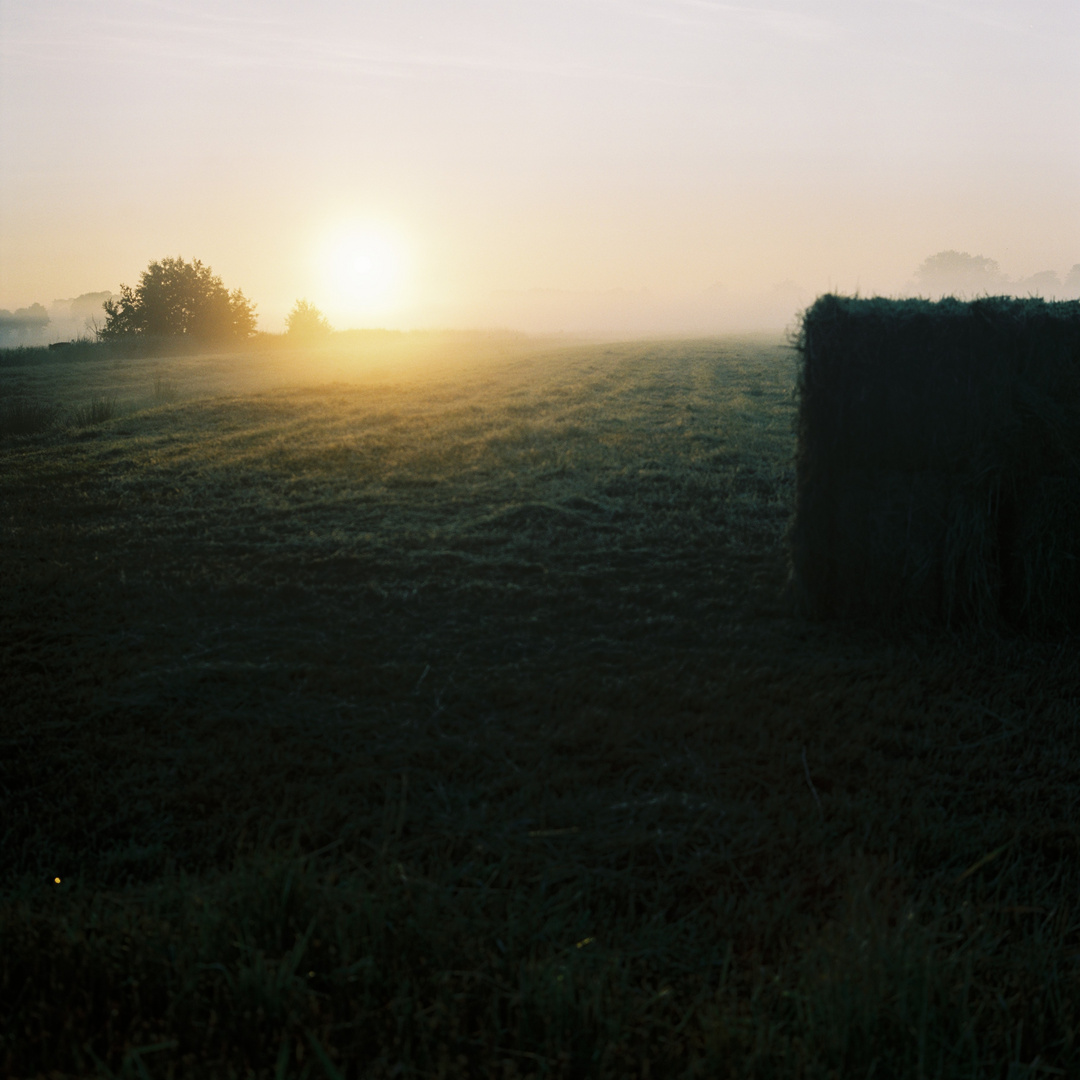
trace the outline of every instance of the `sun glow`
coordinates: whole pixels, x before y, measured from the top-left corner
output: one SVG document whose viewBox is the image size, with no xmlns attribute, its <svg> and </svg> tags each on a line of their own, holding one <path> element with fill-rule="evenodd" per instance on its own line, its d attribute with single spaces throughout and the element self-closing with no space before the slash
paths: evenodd
<svg viewBox="0 0 1080 1080">
<path fill-rule="evenodd" d="M 405 245 L 399 236 L 384 228 L 352 227 L 335 229 L 322 244 L 317 255 L 321 295 L 331 321 L 339 329 L 390 319 L 404 304 L 407 262 Z"/>
</svg>

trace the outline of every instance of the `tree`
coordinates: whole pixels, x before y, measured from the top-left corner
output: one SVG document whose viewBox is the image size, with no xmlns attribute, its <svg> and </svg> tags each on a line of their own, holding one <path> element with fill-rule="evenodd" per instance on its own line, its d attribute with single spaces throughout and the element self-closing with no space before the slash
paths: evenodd
<svg viewBox="0 0 1080 1080">
<path fill-rule="evenodd" d="M 310 340 L 327 336 L 332 332 L 332 328 L 326 318 L 320 310 L 305 299 L 298 299 L 286 319 L 286 332 L 290 337 Z"/>
<path fill-rule="evenodd" d="M 1014 283 L 1012 290 L 1019 296 L 1034 296 L 1052 298 L 1061 295 L 1063 290 L 1061 281 L 1056 272 L 1052 270 L 1046 270 L 1034 274 Z"/>
<path fill-rule="evenodd" d="M 1067 294 L 1080 298 L 1080 262 L 1073 265 L 1066 275 L 1064 282 L 1064 287 Z"/>
<path fill-rule="evenodd" d="M 34 303 L 28 307 L 18 309 L 14 311 L 0 310 L 0 348 L 11 342 L 23 344 L 40 337 L 41 333 L 50 322 L 50 318 L 45 308 L 39 303 Z"/>
<path fill-rule="evenodd" d="M 982 256 L 949 250 L 941 252 L 927 258 L 915 273 L 916 282 L 931 295 L 978 295 L 1003 289 L 1007 283 L 996 261 Z"/>
<path fill-rule="evenodd" d="M 121 285 L 120 298 L 105 300 L 106 323 L 98 334 L 106 340 L 140 335 L 160 337 L 189 337 L 201 343 L 247 339 L 254 334 L 256 321 L 255 307 L 239 289 L 229 292 L 210 268 L 197 259 L 188 264 L 181 258 L 165 258 L 158 262 L 152 262 L 142 274 L 138 288 Z"/>
</svg>

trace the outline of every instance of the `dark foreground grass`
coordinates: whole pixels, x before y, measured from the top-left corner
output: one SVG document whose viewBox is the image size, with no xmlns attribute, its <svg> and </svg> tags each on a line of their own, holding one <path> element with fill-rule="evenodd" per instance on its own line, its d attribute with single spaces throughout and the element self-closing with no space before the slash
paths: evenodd
<svg viewBox="0 0 1080 1080">
<path fill-rule="evenodd" d="M 122 403 L 101 423 L 8 436 L 0 445 L 3 564 L 0 653 L 4 684 L 0 761 L 0 1070 L 16 1076 L 1037 1077 L 1078 1074 L 1080 674 L 1074 643 L 805 623 L 784 614 L 785 533 L 792 497 L 793 357 L 778 344 L 729 341 L 540 349 L 519 343 L 473 364 L 466 356 L 276 359 L 259 372 L 250 357 L 182 360 L 0 372 L 60 410 L 105 397 Z"/>
</svg>

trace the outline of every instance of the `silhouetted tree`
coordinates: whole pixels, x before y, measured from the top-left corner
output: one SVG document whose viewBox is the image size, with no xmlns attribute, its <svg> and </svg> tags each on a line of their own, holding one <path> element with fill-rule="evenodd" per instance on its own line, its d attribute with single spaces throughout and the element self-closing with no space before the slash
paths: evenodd
<svg viewBox="0 0 1080 1080">
<path fill-rule="evenodd" d="M 304 299 L 298 299 L 286 319 L 286 332 L 290 337 L 307 339 L 311 339 L 328 336 L 332 332 L 332 328 L 327 319 L 319 309 Z"/>
<path fill-rule="evenodd" d="M 243 340 L 255 333 L 255 305 L 246 299 L 240 289 L 229 292 L 210 268 L 197 259 L 188 264 L 181 258 L 166 258 L 158 262 L 152 262 L 142 274 L 137 289 L 122 284 L 119 298 L 105 301 L 106 323 L 99 333 L 102 338 L 113 339 L 137 335 L 161 337 L 189 337 L 200 342 Z"/>
<path fill-rule="evenodd" d="M 1007 282 L 996 261 L 982 256 L 949 250 L 938 253 L 926 259 L 915 273 L 915 279 L 924 291 L 932 295 L 950 294 L 971 296 L 1003 290 Z"/>
<path fill-rule="evenodd" d="M 1064 288 L 1067 295 L 1080 297 L 1080 263 L 1077 263 L 1068 271 L 1064 280 Z"/>
</svg>

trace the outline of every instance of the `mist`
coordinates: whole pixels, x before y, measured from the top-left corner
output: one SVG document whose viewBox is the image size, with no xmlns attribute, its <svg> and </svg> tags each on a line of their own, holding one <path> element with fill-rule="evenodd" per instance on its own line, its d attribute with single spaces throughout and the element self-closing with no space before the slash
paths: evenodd
<svg viewBox="0 0 1080 1080">
<path fill-rule="evenodd" d="M 454 306 L 434 304 L 400 312 L 387 328 L 413 330 L 508 330 L 533 334 L 563 334 L 618 338 L 665 337 L 700 337 L 745 333 L 790 333 L 797 325 L 801 313 L 819 294 L 829 291 L 938 299 L 947 295 L 969 300 L 985 295 L 1031 296 L 1052 300 L 1080 299 L 1080 264 L 1013 277 L 992 257 L 949 249 L 928 256 L 892 289 L 864 289 L 858 280 L 845 286 L 826 281 L 813 288 L 788 279 L 758 291 L 719 282 L 693 293 L 643 289 L 578 290 L 561 288 L 501 289 Z M 117 294 L 108 289 L 14 310 L 0 310 L 0 347 L 31 346 L 91 337 L 103 323 L 102 303 Z M 261 309 L 260 330 L 281 333 L 285 312 Z M 381 324 L 335 317 L 336 330 L 372 328 Z"/>
<path fill-rule="evenodd" d="M 30 347 L 82 338 L 93 338 L 104 321 L 103 303 L 114 295 L 110 290 L 88 292 L 72 298 L 53 299 L 47 306 L 36 301 L 29 306 L 13 311 L 0 309 L 0 348 Z"/>
<path fill-rule="evenodd" d="M 320 307 L 336 327 L 506 327 L 538 332 L 691 335 L 784 328 L 810 299 L 825 291 L 896 296 L 1006 289 L 1024 295 L 1076 295 L 1072 269 L 1080 256 L 1080 142 L 1062 135 L 1080 130 L 1080 15 L 1075 5 L 997 0 L 933 6 L 901 0 L 776 0 L 766 8 L 679 0 L 549 2 L 383 5 L 316 0 L 304 8 L 239 0 L 169 5 L 56 2 L 5 4 L 0 39 L 0 305 L 12 314 L 37 302 L 49 311 L 48 327 L 10 326 L 6 338 L 62 338 L 82 334 L 85 315 L 48 300 L 131 283 L 151 259 L 197 257 L 258 302 L 261 328 L 275 333 L 300 296 Z M 341 241 L 367 235 L 394 249 L 395 279 L 341 274 Z M 923 260 L 949 250 L 998 262 L 994 281 L 917 278 Z"/>
</svg>

